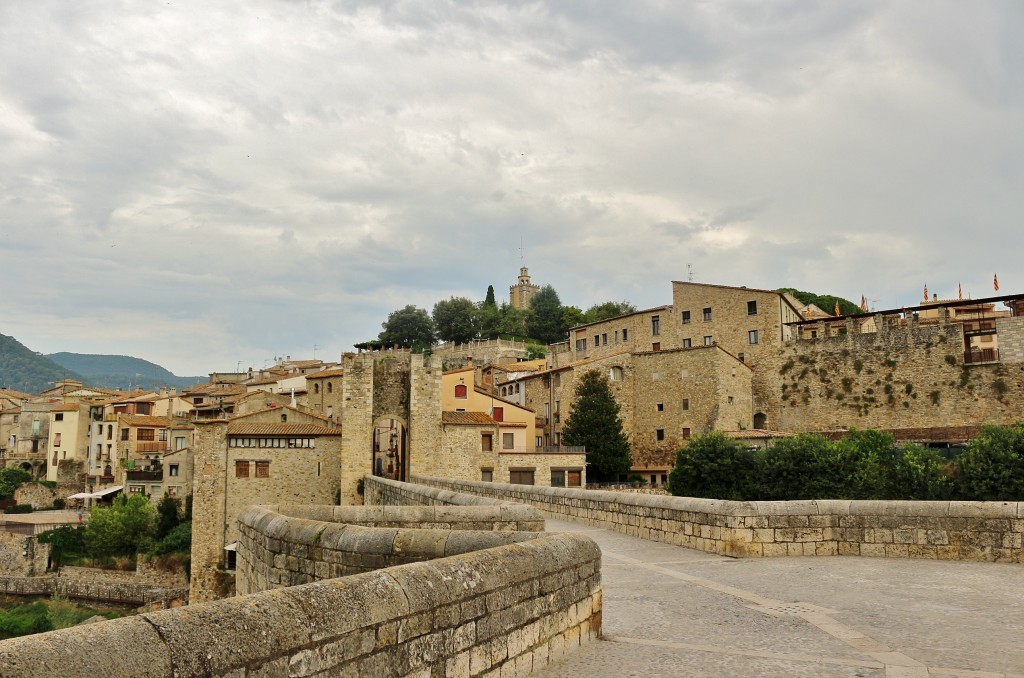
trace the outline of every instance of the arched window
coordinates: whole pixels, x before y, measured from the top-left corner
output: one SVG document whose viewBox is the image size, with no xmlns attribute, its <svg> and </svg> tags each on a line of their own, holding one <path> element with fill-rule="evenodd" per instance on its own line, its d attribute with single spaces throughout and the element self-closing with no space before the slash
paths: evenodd
<svg viewBox="0 0 1024 678">
<path fill-rule="evenodd" d="M 320 392 L 320 388 L 319 383 L 314 383 L 314 394 L 319 394 Z"/>
<path fill-rule="evenodd" d="M 466 384 L 457 384 L 455 387 L 455 398 L 464 399 L 468 397 L 468 390 Z"/>
<path fill-rule="evenodd" d="M 753 420 L 753 428 L 761 430 L 766 429 L 767 418 L 764 413 L 759 412 L 754 415 Z"/>
<path fill-rule="evenodd" d="M 331 382 L 327 382 L 327 393 L 329 394 L 333 392 L 333 383 Z"/>
</svg>

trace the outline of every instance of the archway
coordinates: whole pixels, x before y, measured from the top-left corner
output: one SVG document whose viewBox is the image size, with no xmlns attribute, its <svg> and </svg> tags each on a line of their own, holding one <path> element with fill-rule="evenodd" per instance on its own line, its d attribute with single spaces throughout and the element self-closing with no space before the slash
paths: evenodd
<svg viewBox="0 0 1024 678">
<path fill-rule="evenodd" d="M 767 416 L 763 413 L 759 412 L 754 414 L 753 421 L 753 428 L 756 429 L 762 430 L 766 429 L 767 421 Z"/>
<path fill-rule="evenodd" d="M 408 451 L 407 447 L 408 439 L 406 421 L 393 416 L 387 415 L 377 419 L 374 423 L 372 434 L 372 463 L 373 475 L 401 481 L 406 481 L 408 463 Z"/>
</svg>

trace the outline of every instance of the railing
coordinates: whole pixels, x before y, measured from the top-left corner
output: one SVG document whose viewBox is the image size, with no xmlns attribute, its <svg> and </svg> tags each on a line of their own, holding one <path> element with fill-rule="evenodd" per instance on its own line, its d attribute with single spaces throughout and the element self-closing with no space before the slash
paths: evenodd
<svg viewBox="0 0 1024 678">
<path fill-rule="evenodd" d="M 127 470 L 127 479 L 129 482 L 134 481 L 162 481 L 163 477 L 163 470 Z"/>
<path fill-rule="evenodd" d="M 995 362 L 999 362 L 999 356 L 998 349 L 992 348 L 983 348 L 985 349 L 966 351 L 964 354 L 964 360 L 965 364 L 975 364 Z"/>
<path fill-rule="evenodd" d="M 546 447 L 521 447 L 501 448 L 497 451 L 502 454 L 586 454 L 585 446 L 548 446 Z"/>
<path fill-rule="evenodd" d="M 159 441 L 155 442 L 137 442 L 135 448 L 135 452 L 142 453 L 163 452 L 169 450 L 169 441 Z"/>
<path fill-rule="evenodd" d="M 544 416 L 537 416 L 535 420 L 535 427 L 546 427 L 548 423 L 548 417 Z"/>
</svg>

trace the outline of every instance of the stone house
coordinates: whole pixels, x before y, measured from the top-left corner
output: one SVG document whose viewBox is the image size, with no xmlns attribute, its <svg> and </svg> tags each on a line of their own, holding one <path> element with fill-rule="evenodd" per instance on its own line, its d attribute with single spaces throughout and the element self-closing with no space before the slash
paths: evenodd
<svg viewBox="0 0 1024 678">
<path fill-rule="evenodd" d="M 89 437 L 91 421 L 90 414 L 91 404 L 80 401 L 73 401 L 53 405 L 50 410 L 49 434 L 50 440 L 50 462 L 47 468 L 47 480 L 57 481 L 58 463 L 67 461 L 81 463 L 84 472 L 89 453 Z"/>
<path fill-rule="evenodd" d="M 306 407 L 332 420 L 339 420 L 342 409 L 342 393 L 341 384 L 344 373 L 341 368 L 332 368 L 306 375 Z"/>
</svg>

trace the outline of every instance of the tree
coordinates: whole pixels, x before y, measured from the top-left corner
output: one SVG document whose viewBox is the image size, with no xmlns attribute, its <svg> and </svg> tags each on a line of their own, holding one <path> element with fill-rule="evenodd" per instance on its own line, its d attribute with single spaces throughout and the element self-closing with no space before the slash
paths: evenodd
<svg viewBox="0 0 1024 678">
<path fill-rule="evenodd" d="M 470 299 L 463 297 L 452 297 L 448 300 L 439 301 L 433 306 L 432 318 L 436 331 L 437 336 L 441 341 L 457 343 L 467 343 L 479 336 L 480 318 L 477 307 Z"/>
<path fill-rule="evenodd" d="M 617 481 L 620 474 L 626 473 L 632 465 L 629 442 L 624 432 L 618 404 L 612 395 L 608 378 L 604 373 L 594 370 L 582 373 L 575 389 L 573 404 L 562 430 L 562 442 L 569 446 L 585 446 L 588 465 L 588 479 L 597 482 Z"/>
<path fill-rule="evenodd" d="M 572 306 L 564 306 L 563 310 L 562 319 L 564 325 L 567 329 L 590 322 L 585 319 L 585 314 L 578 307 Z"/>
<path fill-rule="evenodd" d="M 9 499 L 13 497 L 15 490 L 23 484 L 31 480 L 31 474 L 19 467 L 8 467 L 0 470 L 0 499 Z"/>
<path fill-rule="evenodd" d="M 529 312 L 526 319 L 526 327 L 528 336 L 541 342 L 547 344 L 557 343 L 565 340 L 567 328 L 563 316 L 563 308 L 557 293 L 551 285 L 545 285 L 530 299 Z"/>
<path fill-rule="evenodd" d="M 85 526 L 85 543 L 90 553 L 97 557 L 103 557 L 115 555 L 133 555 L 153 537 L 155 526 L 155 511 L 152 505 L 143 494 L 133 494 L 130 498 L 119 494 L 109 508 L 95 507 L 91 510 L 89 522 Z"/>
<path fill-rule="evenodd" d="M 1013 426 L 986 425 L 979 436 L 970 441 L 967 449 L 956 461 L 957 470 L 956 483 L 960 498 L 977 501 L 1024 501 L 1024 422 Z"/>
<path fill-rule="evenodd" d="M 84 536 L 84 527 L 80 525 L 73 526 L 65 525 L 51 530 L 40 532 L 37 536 L 37 540 L 41 543 L 47 543 L 51 545 L 50 557 L 54 566 L 60 568 L 69 556 L 85 555 L 86 551 Z"/>
<path fill-rule="evenodd" d="M 157 505 L 156 512 L 157 514 L 155 539 L 160 540 L 167 536 L 180 522 L 180 510 L 181 504 L 180 500 L 174 497 L 168 495 L 163 497 Z"/>
<path fill-rule="evenodd" d="M 378 340 L 388 345 L 396 345 L 401 347 L 421 349 L 433 346 L 435 342 L 435 330 L 433 322 L 428 313 L 424 310 L 410 304 L 389 314 L 387 319 L 382 325 L 383 329 Z"/>
<path fill-rule="evenodd" d="M 609 301 L 591 306 L 584 314 L 584 321 L 580 324 L 586 324 L 608 319 L 636 312 L 636 307 L 628 301 L 623 300 L 622 302 Z"/>
<path fill-rule="evenodd" d="M 738 501 L 749 500 L 754 493 L 754 479 L 755 461 L 753 453 L 720 431 L 714 431 L 705 435 L 692 438 L 677 454 L 676 464 L 669 476 L 669 490 L 673 495 L 706 498 L 714 498 Z"/>
<path fill-rule="evenodd" d="M 484 307 L 498 308 L 495 300 L 495 294 L 494 290 L 493 285 L 489 285 L 487 289 L 486 295 L 483 304 Z"/>
<path fill-rule="evenodd" d="M 527 331 L 526 320 L 527 314 L 523 311 L 504 302 L 498 310 L 498 321 L 496 327 L 497 331 L 495 335 L 507 335 L 521 337 L 527 336 Z"/>
</svg>

